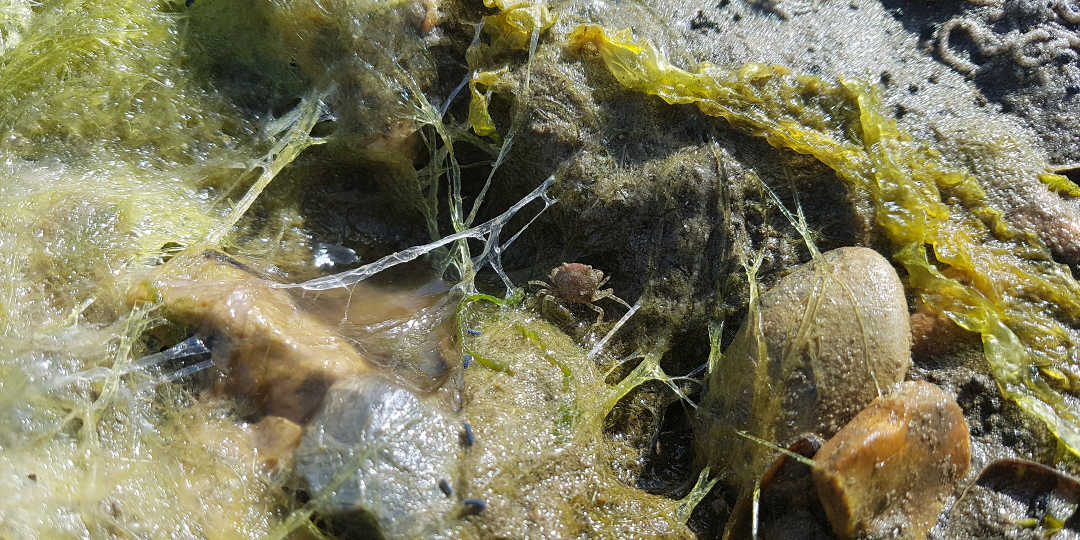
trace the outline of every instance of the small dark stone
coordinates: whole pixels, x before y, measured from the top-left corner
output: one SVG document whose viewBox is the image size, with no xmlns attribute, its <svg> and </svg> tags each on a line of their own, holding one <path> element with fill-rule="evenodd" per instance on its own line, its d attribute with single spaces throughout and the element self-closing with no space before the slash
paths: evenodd
<svg viewBox="0 0 1080 540">
<path fill-rule="evenodd" d="M 475 438 L 470 424 L 466 421 L 463 425 L 464 426 L 464 430 L 462 434 L 462 441 L 465 446 L 473 446 L 475 442 Z"/>
<path fill-rule="evenodd" d="M 486 508 L 486 503 L 484 500 L 475 498 L 465 498 L 463 502 L 466 514 L 475 515 L 483 512 Z"/>
<path fill-rule="evenodd" d="M 703 11 L 699 10 L 690 22 L 690 26 L 692 30 L 698 30 L 702 31 L 713 30 L 718 30 L 719 26 L 705 15 Z"/>
</svg>

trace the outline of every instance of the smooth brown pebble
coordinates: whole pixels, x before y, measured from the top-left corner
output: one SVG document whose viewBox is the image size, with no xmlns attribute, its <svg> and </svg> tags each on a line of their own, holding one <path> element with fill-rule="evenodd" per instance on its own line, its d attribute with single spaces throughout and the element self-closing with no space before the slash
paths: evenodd
<svg viewBox="0 0 1080 540">
<path fill-rule="evenodd" d="M 813 476 L 817 492 L 835 533 L 842 538 L 865 536 L 876 538 L 925 538 L 942 508 L 946 497 L 955 483 L 968 470 L 970 459 L 970 441 L 968 427 L 961 410 L 954 400 L 935 385 L 925 382 L 905 382 L 890 394 L 876 399 L 818 450 Z"/>
</svg>

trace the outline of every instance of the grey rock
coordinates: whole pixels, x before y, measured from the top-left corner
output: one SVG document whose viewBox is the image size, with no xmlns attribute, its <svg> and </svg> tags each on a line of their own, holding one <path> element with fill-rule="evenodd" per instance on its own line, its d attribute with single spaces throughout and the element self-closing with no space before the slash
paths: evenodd
<svg viewBox="0 0 1080 540">
<path fill-rule="evenodd" d="M 295 471 L 315 501 L 317 509 L 336 534 L 343 538 L 404 537 L 428 536 L 458 507 L 456 499 L 446 496 L 438 487 L 439 480 L 453 478 L 459 458 L 456 426 L 440 411 L 431 407 L 412 392 L 377 377 L 360 377 L 335 383 L 328 391 L 322 409 L 308 425 L 295 455 Z"/>
<path fill-rule="evenodd" d="M 695 441 L 700 455 L 722 470 L 730 470 L 739 486 L 746 488 L 774 456 L 770 449 L 734 434 L 738 429 L 781 445 L 808 431 L 829 438 L 880 393 L 886 393 L 903 378 L 911 365 L 908 311 L 902 284 L 888 260 L 868 248 L 848 247 L 824 253 L 821 260 L 801 265 L 759 298 L 759 323 L 751 313 L 709 378 L 699 413 Z"/>
</svg>

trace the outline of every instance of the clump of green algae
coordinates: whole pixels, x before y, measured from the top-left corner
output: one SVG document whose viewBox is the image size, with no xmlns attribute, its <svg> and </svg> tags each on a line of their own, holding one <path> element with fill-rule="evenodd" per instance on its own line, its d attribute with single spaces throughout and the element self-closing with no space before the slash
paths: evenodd
<svg viewBox="0 0 1080 540">
<path fill-rule="evenodd" d="M 474 363 L 461 373 L 469 382 L 463 386 L 464 417 L 470 421 L 477 438 L 463 459 L 463 477 L 456 479 L 458 488 L 483 499 L 490 505 L 483 519 L 470 524 L 456 520 L 447 531 L 451 537 L 518 537 L 541 529 L 553 537 L 632 536 L 690 537 L 685 524 L 694 508 L 716 483 L 706 467 L 689 493 L 679 500 L 644 493 L 624 483 L 632 473 L 621 470 L 620 464 L 637 459 L 639 450 L 604 433 L 605 419 L 620 400 L 638 386 L 649 381 L 660 381 L 685 400 L 686 394 L 676 383 L 685 377 L 669 377 L 659 366 L 662 350 L 632 355 L 626 361 L 640 359 L 640 363 L 612 387 L 605 382 L 607 375 L 583 349 L 554 326 L 521 307 L 518 296 L 505 300 L 476 294 L 462 300 L 458 313 L 459 328 L 476 329 L 473 335 L 460 334 Z"/>
<path fill-rule="evenodd" d="M 899 129 L 894 119 L 886 116 L 874 87 L 852 80 L 827 81 L 814 76 L 795 74 L 781 66 L 750 63 L 732 71 L 702 64 L 694 73 L 672 66 L 649 42 L 635 41 L 627 29 L 609 36 L 599 25 L 581 25 L 568 36 L 570 49 L 593 46 L 614 78 L 629 89 L 660 97 L 669 104 L 695 104 L 706 115 L 722 118 L 741 130 L 766 139 L 771 145 L 812 156 L 831 168 L 857 195 L 873 202 L 876 223 L 894 248 L 893 257 L 907 272 L 907 283 L 929 307 L 982 338 L 984 354 L 1002 393 L 1045 424 L 1071 452 L 1080 456 L 1080 417 L 1065 395 L 1080 388 L 1079 339 L 1071 326 L 1080 322 L 1080 285 L 1065 266 L 1054 262 L 1046 246 L 1032 233 L 1018 230 L 1006 222 L 1001 211 L 990 206 L 983 188 L 972 174 L 951 166 L 932 148 Z M 1045 183 L 1061 184 L 1061 178 L 1041 178 Z"/>
</svg>

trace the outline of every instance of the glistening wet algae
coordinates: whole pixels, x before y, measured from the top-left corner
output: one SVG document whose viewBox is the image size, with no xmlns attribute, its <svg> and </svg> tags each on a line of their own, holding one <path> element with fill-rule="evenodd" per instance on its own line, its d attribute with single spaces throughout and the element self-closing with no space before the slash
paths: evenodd
<svg viewBox="0 0 1080 540">
<path fill-rule="evenodd" d="M 1080 388 L 1080 362 L 1076 346 L 1080 339 L 1072 326 L 1080 322 L 1080 285 L 1065 266 L 1055 262 L 1040 239 L 1005 222 L 1001 210 L 991 207 L 977 177 L 946 162 L 934 149 L 899 129 L 894 119 L 886 116 L 875 88 L 855 80 L 828 81 L 815 76 L 795 74 L 783 66 L 749 63 L 735 70 L 702 65 L 694 73 L 672 66 L 651 43 L 635 40 L 627 29 L 610 35 L 600 26 L 581 25 L 568 36 L 570 49 L 594 48 L 612 75 L 628 89 L 660 97 L 669 104 L 695 104 L 706 115 L 722 118 L 740 130 L 766 139 L 772 146 L 810 155 L 830 167 L 856 196 L 872 201 L 877 226 L 893 248 L 893 258 L 907 271 L 906 284 L 929 308 L 982 337 L 985 358 L 1002 393 L 1045 424 L 1071 452 L 1080 456 L 1080 419 L 1072 392 Z"/>
</svg>

